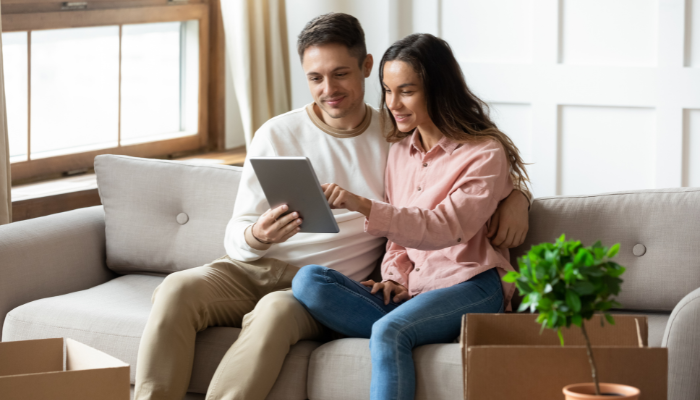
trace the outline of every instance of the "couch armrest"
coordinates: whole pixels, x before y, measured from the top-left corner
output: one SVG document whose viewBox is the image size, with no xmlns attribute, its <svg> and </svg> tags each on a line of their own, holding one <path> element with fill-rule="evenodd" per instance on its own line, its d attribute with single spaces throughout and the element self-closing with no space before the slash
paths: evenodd
<svg viewBox="0 0 700 400">
<path fill-rule="evenodd" d="M 667 347 L 669 356 L 669 382 L 669 400 L 687 400 L 700 398 L 700 382 L 697 378 L 700 374 L 700 287 L 684 297 L 675 307 L 667 323 L 661 347 Z"/>
<path fill-rule="evenodd" d="M 60 295 L 86 289 L 105 282 L 116 276 L 105 265 L 105 231 L 104 212 L 101 205 L 18 222 L 0 226 L 0 331 L 3 327 L 6 314 L 13 309 L 23 304 L 42 298 Z"/>
</svg>

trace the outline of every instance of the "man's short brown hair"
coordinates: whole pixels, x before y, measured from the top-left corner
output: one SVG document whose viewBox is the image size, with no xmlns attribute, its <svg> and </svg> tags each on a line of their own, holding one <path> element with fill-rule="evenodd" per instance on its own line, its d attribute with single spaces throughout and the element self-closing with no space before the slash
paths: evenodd
<svg viewBox="0 0 700 400">
<path fill-rule="evenodd" d="M 357 58 L 361 67 L 367 55 L 364 32 L 358 20 L 354 17 L 350 15 L 342 13 L 328 13 L 317 17 L 310 21 L 304 28 L 298 36 L 297 49 L 301 60 L 303 61 L 303 55 L 305 50 L 310 46 L 330 44 L 341 44 L 347 47 L 351 55 Z"/>
</svg>

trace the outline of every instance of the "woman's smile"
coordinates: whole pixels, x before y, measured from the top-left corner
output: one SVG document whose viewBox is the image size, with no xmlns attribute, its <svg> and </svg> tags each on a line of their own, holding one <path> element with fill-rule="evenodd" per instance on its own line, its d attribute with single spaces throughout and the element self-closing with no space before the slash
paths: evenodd
<svg viewBox="0 0 700 400">
<path fill-rule="evenodd" d="M 407 122 L 409 118 L 410 118 L 412 114 L 394 114 L 395 119 L 398 123 Z"/>
</svg>

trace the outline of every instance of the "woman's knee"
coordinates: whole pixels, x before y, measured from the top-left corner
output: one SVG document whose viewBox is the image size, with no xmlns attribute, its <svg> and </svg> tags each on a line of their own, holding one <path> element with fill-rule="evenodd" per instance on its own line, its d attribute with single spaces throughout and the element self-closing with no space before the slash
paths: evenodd
<svg viewBox="0 0 700 400">
<path fill-rule="evenodd" d="M 292 288 L 294 296 L 303 304 L 308 307 L 312 307 L 325 297 L 323 293 L 325 284 L 328 283 L 327 278 L 328 268 L 317 265 L 308 265 L 301 268 L 297 273 L 292 282 Z"/>
<path fill-rule="evenodd" d="M 377 346 L 404 346 L 409 348 L 413 348 L 413 341 L 409 333 L 406 329 L 405 324 L 395 318 L 389 313 L 384 317 L 375 322 L 372 326 L 372 330 L 370 340 L 370 347 Z"/>
</svg>

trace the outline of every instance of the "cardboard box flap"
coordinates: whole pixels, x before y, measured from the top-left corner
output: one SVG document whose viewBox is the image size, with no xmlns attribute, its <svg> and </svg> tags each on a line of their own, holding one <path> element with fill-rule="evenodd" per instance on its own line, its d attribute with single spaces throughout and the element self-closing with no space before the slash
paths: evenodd
<svg viewBox="0 0 700 400">
<path fill-rule="evenodd" d="M 130 385 L 130 366 L 119 360 L 73 340 L 59 338 L 55 339 L 0 343 L 0 372 L 10 371 L 10 375 L 0 373 L 0 400 L 42 400 L 46 399 L 57 400 L 128 400 Z M 64 370 L 64 347 L 68 368 Z M 16 373 L 21 370 L 21 374 Z"/>
<path fill-rule="evenodd" d="M 129 365 L 111 356 L 90 347 L 74 340 L 66 338 L 66 370 L 68 371 L 107 368 L 128 367 Z"/>
<path fill-rule="evenodd" d="M 64 362 L 63 339 L 59 338 L 54 339 L 32 340 L 26 341 L 4 342 L 0 343 L 0 376 L 8 376 L 50 372 L 63 370 Z"/>
<path fill-rule="evenodd" d="M 540 333 L 541 325 L 536 322 L 537 314 L 468 314 L 463 317 L 462 337 L 466 339 L 462 341 L 463 346 L 514 345 L 531 345 L 558 346 L 560 342 L 555 330 L 545 329 Z M 596 315 L 589 321 L 584 322 L 592 346 L 611 346 L 634 347 L 647 346 L 648 332 L 647 317 L 643 315 L 614 315 L 615 325 L 611 325 L 606 322 L 601 326 L 602 315 Z M 585 346 L 585 340 L 580 328 L 572 325 L 570 329 L 562 328 L 565 346 Z"/>
</svg>

